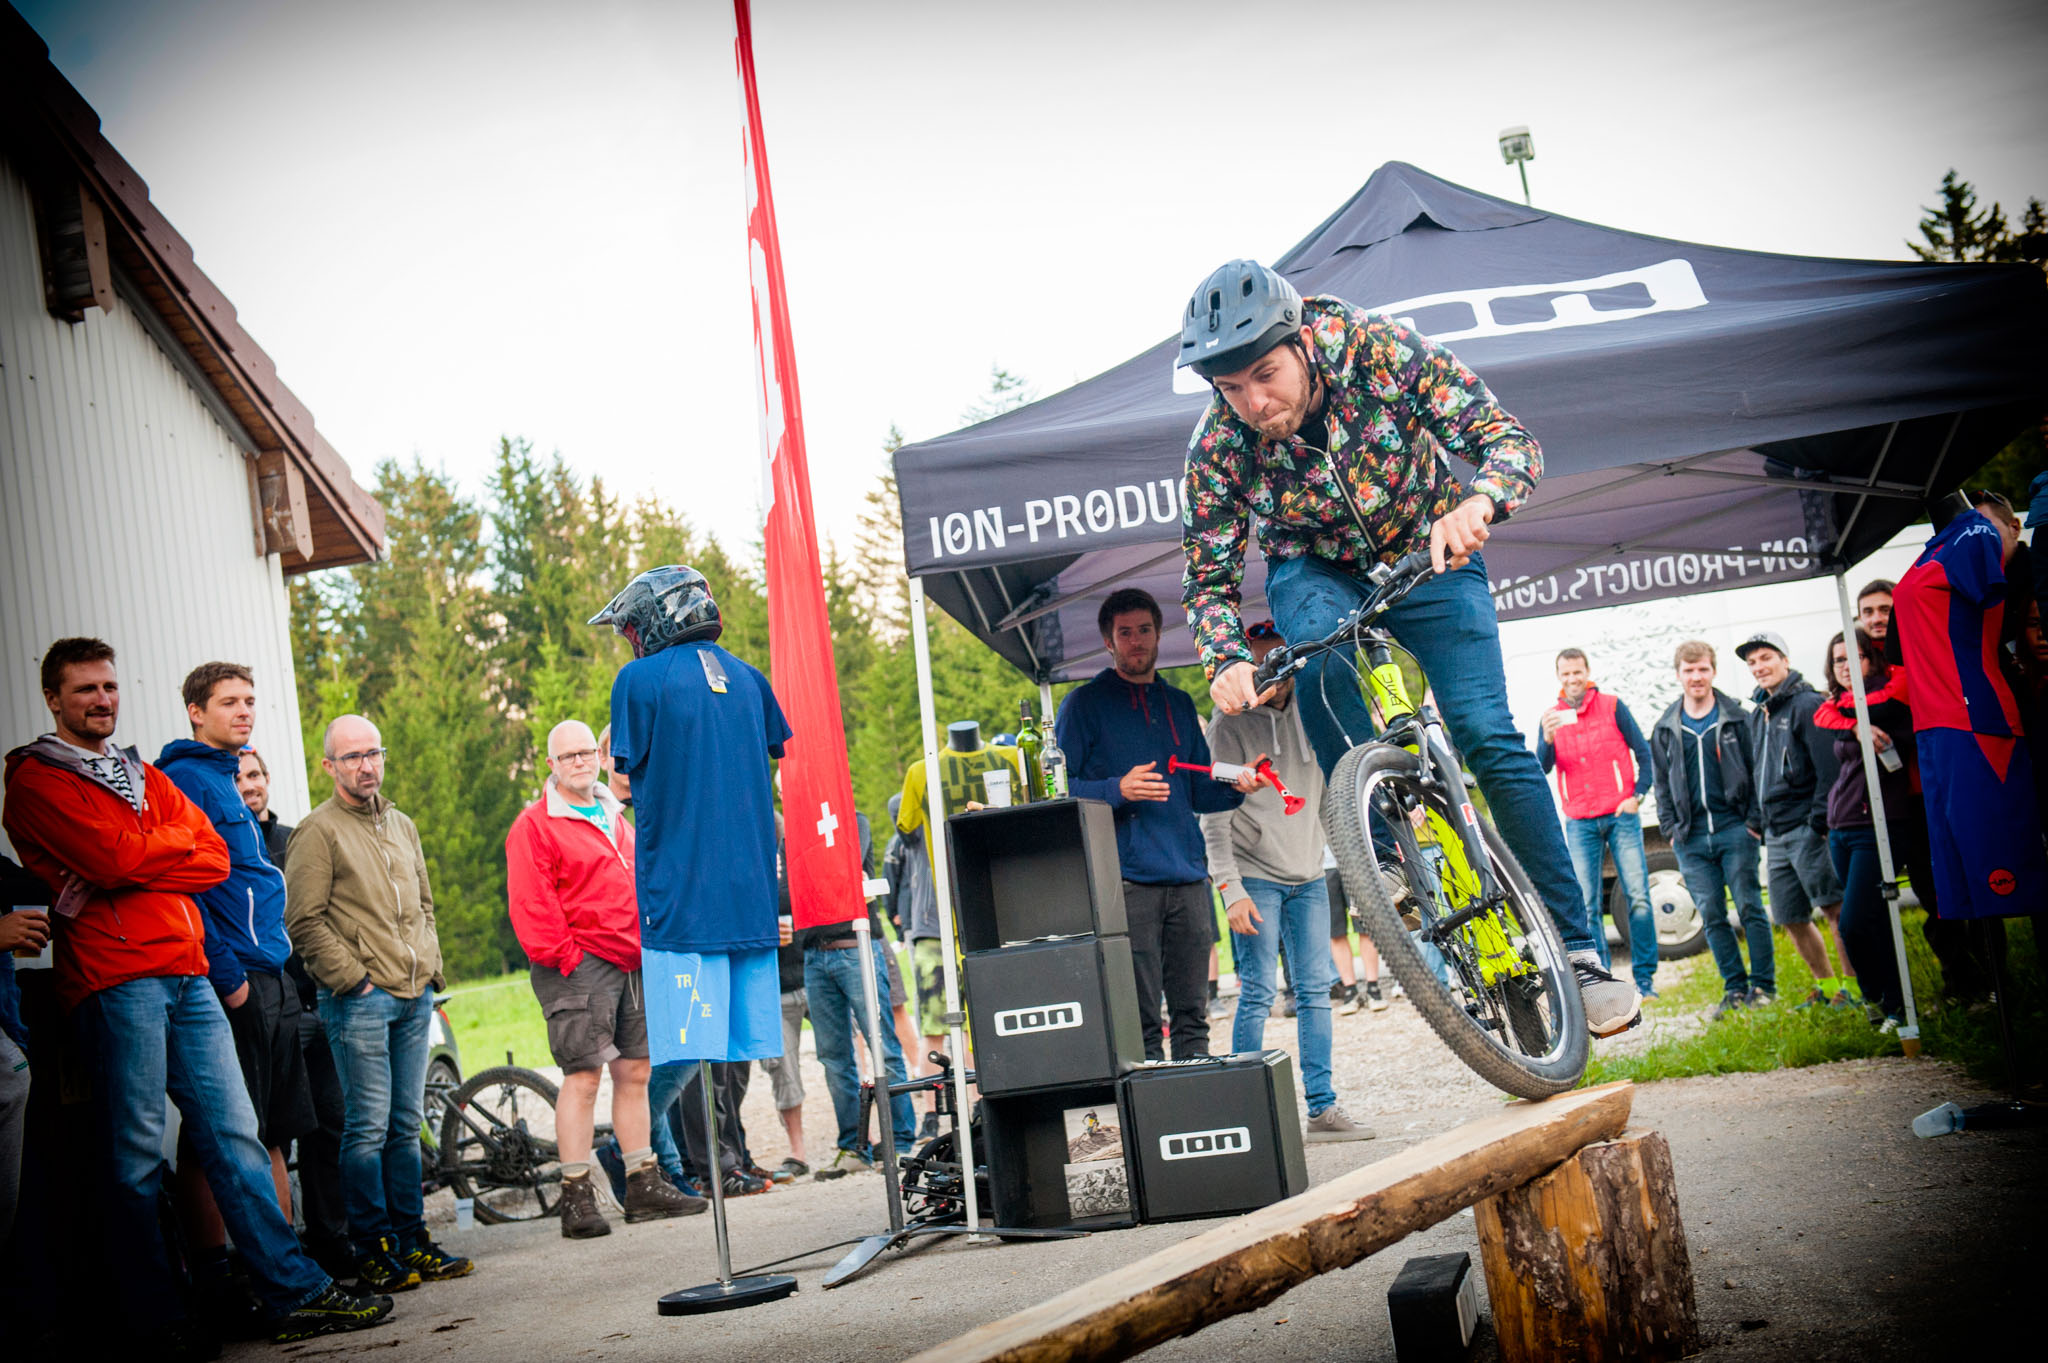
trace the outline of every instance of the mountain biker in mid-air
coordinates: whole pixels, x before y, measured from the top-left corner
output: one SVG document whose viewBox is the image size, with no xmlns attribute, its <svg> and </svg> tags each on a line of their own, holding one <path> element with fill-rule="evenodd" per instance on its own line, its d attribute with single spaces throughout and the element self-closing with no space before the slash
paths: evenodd
<svg viewBox="0 0 2048 1363">
<path fill-rule="evenodd" d="M 1437 573 L 1389 610 L 1385 621 L 1429 677 L 1446 725 L 1491 803 L 1495 822 L 1555 920 L 1579 984 L 1591 1033 L 1606 1037 L 1634 1025 L 1641 1013 L 1637 991 L 1602 968 L 1547 784 L 1508 707 L 1496 616 L 1480 551 L 1489 529 L 1525 503 L 1542 471 L 1540 446 L 1457 358 L 1416 331 L 1327 295 L 1305 299 L 1280 274 L 1251 260 L 1232 260 L 1213 272 L 1187 304 L 1176 367 L 1192 367 L 1215 391 L 1190 441 L 1184 485 L 1184 606 L 1219 709 L 1234 714 L 1261 703 L 1238 603 L 1252 516 L 1268 563 L 1266 598 L 1282 637 L 1301 641 L 1328 635 L 1367 595 L 1366 570 L 1427 547 Z M 1326 679 L 1327 654 L 1310 661 L 1296 681 L 1303 721 L 1327 777 L 1345 752 L 1375 733 L 1356 678 L 1345 666 Z M 1444 454 L 1455 453 L 1479 470 L 1462 488 Z"/>
</svg>

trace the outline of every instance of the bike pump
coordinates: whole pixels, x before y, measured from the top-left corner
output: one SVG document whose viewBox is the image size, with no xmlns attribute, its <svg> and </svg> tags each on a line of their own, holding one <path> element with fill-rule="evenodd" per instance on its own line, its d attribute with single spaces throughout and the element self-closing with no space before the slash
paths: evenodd
<svg viewBox="0 0 2048 1363">
<path fill-rule="evenodd" d="M 658 1299 L 658 1313 L 664 1316 L 686 1316 L 742 1308 L 784 1298 L 797 1290 L 797 1280 L 792 1275 L 774 1274 L 733 1278 L 723 1188 L 725 1170 L 718 1138 L 716 1109 L 710 1061 L 698 1060 L 698 1076 L 703 1097 L 703 1115 L 710 1166 L 707 1174 L 712 1202 L 718 1270 L 718 1281 L 667 1293 Z"/>
</svg>

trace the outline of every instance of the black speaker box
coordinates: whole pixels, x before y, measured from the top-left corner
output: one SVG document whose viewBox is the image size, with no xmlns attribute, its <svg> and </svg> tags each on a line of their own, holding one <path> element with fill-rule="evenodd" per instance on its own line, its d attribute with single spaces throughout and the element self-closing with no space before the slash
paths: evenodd
<svg viewBox="0 0 2048 1363">
<path fill-rule="evenodd" d="M 1308 1184 L 1291 1058 L 1283 1050 L 1139 1065 L 1118 1082 L 1127 1144 L 1135 1177 L 1140 1218 L 1148 1222 L 1214 1217 L 1246 1212 L 1303 1192 Z"/>
<path fill-rule="evenodd" d="M 981 1109 L 987 1148 L 991 1206 L 995 1224 L 1004 1227 L 1110 1229 L 1136 1225 L 1135 1197 L 1115 1085 L 1103 1084 L 1023 1095 L 982 1098 Z"/>
<path fill-rule="evenodd" d="M 965 962 L 967 1000 L 972 1023 L 978 1088 L 988 1096 L 1089 1084 L 1113 1084 L 1119 1074 L 1144 1060 L 1133 965 L 1128 938 L 1083 936 L 972 953 Z"/>
<path fill-rule="evenodd" d="M 1043 938 L 1085 935 L 1123 936 L 1127 925 L 1113 815 L 1107 803 L 1091 800 L 1064 799 L 956 815 L 947 822 L 961 950 L 970 953 Z"/>
</svg>

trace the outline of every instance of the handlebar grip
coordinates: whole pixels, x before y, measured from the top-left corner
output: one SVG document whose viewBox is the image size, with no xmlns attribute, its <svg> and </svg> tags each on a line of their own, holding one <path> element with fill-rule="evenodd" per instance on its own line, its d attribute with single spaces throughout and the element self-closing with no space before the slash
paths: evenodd
<svg viewBox="0 0 2048 1363">
<path fill-rule="evenodd" d="M 1426 549 L 1416 551 L 1398 560 L 1392 569 L 1396 578 L 1426 574 L 1432 571 L 1431 555 Z"/>
<path fill-rule="evenodd" d="M 1254 682 L 1254 693 L 1259 694 L 1274 684 L 1280 671 L 1292 662 L 1291 650 L 1283 645 L 1269 652 L 1265 661 L 1255 667 Z"/>
</svg>

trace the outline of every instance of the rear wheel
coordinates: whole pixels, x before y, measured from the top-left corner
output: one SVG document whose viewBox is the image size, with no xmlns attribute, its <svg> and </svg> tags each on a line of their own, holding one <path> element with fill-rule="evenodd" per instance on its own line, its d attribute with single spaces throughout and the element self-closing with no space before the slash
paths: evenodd
<svg viewBox="0 0 2048 1363">
<path fill-rule="evenodd" d="M 532 1071 L 516 1067 L 496 1067 L 479 1072 L 448 1096 L 442 1121 L 440 1145 L 441 1169 L 455 1196 L 473 1198 L 476 1219 L 488 1223 L 537 1220 L 559 1213 L 561 1173 L 555 1138 L 554 1110 L 558 1094 L 556 1086 Z"/>
<path fill-rule="evenodd" d="M 1568 1091 L 1583 1075 L 1589 1043 L 1582 1001 L 1556 926 L 1519 865 L 1488 821 L 1480 821 L 1490 870 L 1506 897 L 1488 904 L 1456 829 L 1458 813 L 1440 784 L 1424 782 L 1420 758 L 1400 748 L 1370 743 L 1351 750 L 1338 764 L 1330 782 L 1328 820 L 1331 846 L 1353 905 L 1359 910 L 1378 949 L 1440 1038 L 1481 1077 L 1506 1092 L 1533 1100 Z M 1378 870 L 1384 860 L 1398 875 L 1421 928 L 1411 932 L 1403 923 Z M 1441 955 L 1443 972 L 1434 968 L 1430 955 Z"/>
</svg>

